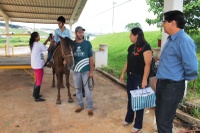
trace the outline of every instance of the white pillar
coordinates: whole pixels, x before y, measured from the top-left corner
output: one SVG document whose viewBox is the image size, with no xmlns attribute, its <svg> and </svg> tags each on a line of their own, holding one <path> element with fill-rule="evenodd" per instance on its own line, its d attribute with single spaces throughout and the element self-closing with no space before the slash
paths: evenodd
<svg viewBox="0 0 200 133">
<path fill-rule="evenodd" d="M 73 39 L 72 36 L 72 24 L 68 25 L 70 26 L 70 31 L 71 39 Z"/>
<path fill-rule="evenodd" d="M 9 36 L 6 36 L 6 55 L 9 56 L 10 56 L 10 47 L 9 40 Z M 6 34 L 9 34 L 9 19 L 6 18 L 5 21 Z"/>
<path fill-rule="evenodd" d="M 164 0 L 164 12 L 166 12 L 172 10 L 176 10 L 183 11 L 183 0 Z M 165 33 L 163 27 L 162 30 L 162 36 L 161 49 L 161 51 L 167 39 L 168 35 L 168 34 Z"/>
<path fill-rule="evenodd" d="M 184 97 L 186 97 L 187 91 L 188 81 L 185 81 L 185 86 Z"/>
<path fill-rule="evenodd" d="M 35 31 L 35 22 L 34 25 L 33 31 Z"/>
</svg>

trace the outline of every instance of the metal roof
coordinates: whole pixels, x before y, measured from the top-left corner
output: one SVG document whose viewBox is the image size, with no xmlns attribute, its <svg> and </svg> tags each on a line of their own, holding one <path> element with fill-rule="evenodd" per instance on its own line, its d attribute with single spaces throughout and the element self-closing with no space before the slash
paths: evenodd
<svg viewBox="0 0 200 133">
<path fill-rule="evenodd" d="M 3 18 L 9 18 L 9 21 L 16 22 L 38 23 L 52 24 L 56 24 L 58 22 L 56 21 L 59 16 L 64 16 L 66 19 L 66 24 L 73 24 L 78 21 L 80 15 L 87 1 L 88 0 L 0 0 L 0 19 L 1 21 L 6 20 Z"/>
</svg>

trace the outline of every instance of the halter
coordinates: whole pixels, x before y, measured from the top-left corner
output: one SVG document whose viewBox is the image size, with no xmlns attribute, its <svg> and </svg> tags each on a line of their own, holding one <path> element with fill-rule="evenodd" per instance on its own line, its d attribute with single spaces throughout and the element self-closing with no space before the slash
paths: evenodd
<svg viewBox="0 0 200 133">
<path fill-rule="evenodd" d="M 72 57 L 73 55 L 71 45 L 70 47 L 71 53 L 66 55 L 65 54 L 63 50 L 63 46 L 61 42 L 62 57 L 65 59 L 69 57 Z"/>
</svg>

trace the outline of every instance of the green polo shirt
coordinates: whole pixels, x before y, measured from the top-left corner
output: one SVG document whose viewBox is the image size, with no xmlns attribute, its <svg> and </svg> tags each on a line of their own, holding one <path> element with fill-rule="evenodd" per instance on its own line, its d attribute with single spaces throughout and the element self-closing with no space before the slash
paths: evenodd
<svg viewBox="0 0 200 133">
<path fill-rule="evenodd" d="M 74 47 L 73 54 L 74 52 L 74 59 L 75 65 L 73 71 L 76 72 L 82 72 L 89 71 L 90 69 L 89 58 L 92 57 L 93 52 L 92 50 L 92 46 L 90 42 L 85 40 L 82 41 L 84 42 L 78 43 L 75 42 Z"/>
</svg>

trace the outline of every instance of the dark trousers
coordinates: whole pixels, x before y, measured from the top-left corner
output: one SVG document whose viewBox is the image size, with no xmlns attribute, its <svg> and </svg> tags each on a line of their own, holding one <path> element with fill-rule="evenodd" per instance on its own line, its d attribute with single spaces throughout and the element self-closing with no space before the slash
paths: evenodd
<svg viewBox="0 0 200 133">
<path fill-rule="evenodd" d="M 156 107 L 155 112 L 157 125 L 158 133 L 172 133 L 172 131 L 173 125 L 172 125 L 174 117 L 175 117 L 177 107 L 179 103 L 183 97 L 185 88 L 185 81 L 178 81 L 164 80 L 160 80 L 158 79 L 156 87 Z"/>
<path fill-rule="evenodd" d="M 136 87 L 142 83 L 142 76 L 134 74 L 128 74 L 127 81 L 127 90 L 128 100 L 127 113 L 125 119 L 125 121 L 129 123 L 133 122 L 134 117 L 134 111 L 132 110 L 131 101 L 131 97 L 130 90 L 133 90 L 138 88 Z M 136 116 L 135 121 L 134 128 L 140 129 L 142 128 L 142 124 L 143 120 L 144 109 L 136 111 L 135 112 L 136 112 Z"/>
<path fill-rule="evenodd" d="M 53 53 L 55 50 L 60 44 L 60 42 L 58 42 L 56 46 L 53 45 L 51 50 L 49 51 L 48 52 L 47 61 L 48 63 L 51 59 L 53 55 Z"/>
</svg>

